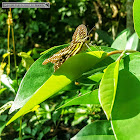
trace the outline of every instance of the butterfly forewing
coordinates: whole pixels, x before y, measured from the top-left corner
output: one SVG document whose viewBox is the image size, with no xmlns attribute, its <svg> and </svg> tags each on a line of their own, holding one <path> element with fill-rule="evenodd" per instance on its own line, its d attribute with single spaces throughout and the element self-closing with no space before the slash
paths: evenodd
<svg viewBox="0 0 140 140">
<path fill-rule="evenodd" d="M 86 26 L 82 24 L 83 25 L 79 25 L 76 29 L 73 35 L 72 40 L 70 44 L 71 45 L 59 51 L 53 55 L 49 58 L 45 60 L 42 64 L 45 65 L 50 62 L 54 64 L 54 71 L 56 71 L 69 57 L 73 56 L 79 52 L 80 51 L 83 44 L 87 37 L 87 30 Z"/>
<path fill-rule="evenodd" d="M 86 26 L 82 24 L 83 25 L 79 25 L 76 29 L 73 35 L 71 43 L 73 43 L 73 44 L 78 42 L 83 39 L 87 37 L 87 30 Z"/>
<path fill-rule="evenodd" d="M 50 62 L 55 64 L 56 62 L 62 58 L 62 56 L 66 55 L 69 51 L 70 50 L 69 47 L 67 47 L 59 51 L 53 55 L 49 58 L 45 60 L 44 61 L 42 64 L 45 65 Z"/>
</svg>

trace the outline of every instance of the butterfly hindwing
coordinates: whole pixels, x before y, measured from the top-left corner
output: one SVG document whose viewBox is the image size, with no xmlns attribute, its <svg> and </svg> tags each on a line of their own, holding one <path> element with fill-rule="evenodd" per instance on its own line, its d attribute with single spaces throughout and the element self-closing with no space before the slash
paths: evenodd
<svg viewBox="0 0 140 140">
<path fill-rule="evenodd" d="M 59 51 L 47 59 L 46 58 L 42 64 L 45 65 L 50 62 L 55 64 L 55 63 L 61 59 L 62 57 L 63 56 L 69 52 L 69 47 L 67 47 Z"/>
<path fill-rule="evenodd" d="M 79 25 L 76 29 L 73 35 L 72 40 L 70 44 L 71 45 L 59 51 L 53 55 L 49 58 L 45 60 L 44 61 L 42 64 L 45 65 L 50 62 L 54 64 L 54 71 L 56 71 L 69 57 L 73 56 L 78 53 L 81 49 L 82 46 L 84 42 L 87 38 L 87 30 L 86 26 L 82 24 L 83 25 Z"/>
</svg>

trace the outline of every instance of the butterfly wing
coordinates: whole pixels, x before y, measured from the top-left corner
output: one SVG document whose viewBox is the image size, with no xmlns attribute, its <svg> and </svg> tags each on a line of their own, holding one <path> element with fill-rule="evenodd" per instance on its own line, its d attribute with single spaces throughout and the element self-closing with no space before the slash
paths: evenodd
<svg viewBox="0 0 140 140">
<path fill-rule="evenodd" d="M 45 60 L 44 61 L 42 64 L 45 65 L 50 62 L 54 64 L 54 70 L 56 71 L 69 57 L 73 56 L 79 52 L 83 43 L 86 39 L 87 35 L 87 30 L 86 26 L 82 24 L 83 25 L 79 25 L 76 29 L 73 35 L 72 40 L 70 46 L 67 47 L 59 51 L 53 55 L 49 58 Z"/>
<path fill-rule="evenodd" d="M 66 60 L 70 57 L 75 55 L 76 54 L 80 51 L 83 44 L 87 38 L 87 30 L 86 26 L 82 24 L 83 25 L 79 25 L 76 29 L 73 35 L 72 40 L 70 45 L 71 47 L 70 51 L 71 50 L 70 52 L 69 50 L 69 55 L 68 55 Z"/>
<path fill-rule="evenodd" d="M 42 64 L 45 65 L 50 62 L 54 64 L 61 59 L 62 59 L 62 57 L 66 55 L 69 51 L 69 48 L 71 47 L 67 47 L 63 49 L 62 49 L 47 59 L 46 58 Z"/>
<path fill-rule="evenodd" d="M 83 41 L 82 42 L 86 41 L 82 39 L 85 39 L 87 36 L 87 29 L 85 25 L 83 24 L 82 24 L 78 26 L 75 31 L 73 35 L 71 43 L 75 44 L 76 43 Z"/>
</svg>

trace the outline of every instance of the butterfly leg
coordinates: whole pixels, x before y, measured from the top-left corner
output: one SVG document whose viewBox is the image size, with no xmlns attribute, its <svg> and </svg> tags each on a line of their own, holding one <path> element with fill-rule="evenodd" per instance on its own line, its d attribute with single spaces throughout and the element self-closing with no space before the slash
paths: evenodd
<svg viewBox="0 0 140 140">
<path fill-rule="evenodd" d="M 85 43 L 88 49 L 90 49 L 92 52 L 91 48 L 86 44 L 88 43 Z"/>
</svg>

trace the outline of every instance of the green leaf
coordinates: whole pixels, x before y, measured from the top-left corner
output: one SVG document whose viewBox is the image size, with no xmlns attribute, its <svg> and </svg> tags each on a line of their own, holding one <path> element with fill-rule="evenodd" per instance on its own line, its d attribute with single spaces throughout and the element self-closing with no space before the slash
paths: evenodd
<svg viewBox="0 0 140 140">
<path fill-rule="evenodd" d="M 4 92 L 7 88 L 3 88 L 1 89 L 0 90 L 0 94 Z"/>
<path fill-rule="evenodd" d="M 2 132 L 5 127 L 7 122 L 0 121 L 0 136 Z"/>
<path fill-rule="evenodd" d="M 137 50 L 138 48 L 139 39 L 137 34 L 135 32 L 129 39 L 127 42 L 126 46 L 126 50 Z"/>
<path fill-rule="evenodd" d="M 71 83 L 65 87 L 61 90 L 59 91 L 62 92 L 67 91 L 71 91 L 80 89 L 80 86 L 75 85 L 75 82 L 73 82 Z"/>
<path fill-rule="evenodd" d="M 105 71 L 105 72 L 100 83 L 99 92 L 99 99 L 102 107 L 107 117 L 107 119 L 109 119 L 111 114 L 112 109 L 114 102 L 116 93 L 118 78 L 119 65 L 119 61 L 117 61 L 109 65 Z"/>
<path fill-rule="evenodd" d="M 74 119 L 71 124 L 71 126 L 74 126 L 79 124 L 86 119 L 87 119 L 88 115 L 86 113 L 85 111 L 85 113 L 81 114 L 83 113 L 79 114 L 81 113 L 75 113 L 74 118 Z M 83 109 L 80 110 L 83 111 Z"/>
<path fill-rule="evenodd" d="M 112 37 L 108 35 L 108 33 L 102 30 L 98 29 L 96 31 L 98 34 L 100 39 L 101 39 L 106 42 L 110 45 L 113 43 L 113 38 Z"/>
<path fill-rule="evenodd" d="M 48 65 L 42 65 L 42 62 L 47 58 L 61 49 L 67 46 L 68 45 L 62 45 L 60 46 L 59 46 L 49 49 L 51 51 L 48 51 L 36 61 L 35 62 L 30 68 L 27 72 L 22 80 L 22 81 L 18 90 L 16 97 L 12 106 L 10 110 L 10 114 L 11 113 L 15 110 L 22 107 L 31 97 L 46 81 L 52 75 L 54 70 L 53 69 L 53 64 L 49 63 Z"/>
<path fill-rule="evenodd" d="M 97 73 L 88 77 L 86 77 L 86 75 L 79 78 L 77 81 L 81 83 L 79 84 L 83 83 L 81 84 L 88 85 L 93 84 L 91 85 L 95 84 L 94 85 L 98 83 L 101 79 L 103 75 L 103 73 Z"/>
<path fill-rule="evenodd" d="M 110 122 L 108 121 L 96 121 L 86 126 L 72 138 L 70 139 L 73 140 L 95 140 L 93 139 L 98 140 L 115 140 L 115 138 L 112 131 Z"/>
<path fill-rule="evenodd" d="M 91 93 L 87 93 L 83 95 L 77 97 L 69 101 L 57 109 L 63 108 L 67 106 L 77 105 L 86 104 L 99 104 L 98 95 L 98 90 L 95 90 Z"/>
<path fill-rule="evenodd" d="M 44 84 L 39 87 L 38 88 L 33 95 L 29 100 L 23 107 L 23 108 L 18 111 L 11 119 L 7 124 L 7 125 L 19 117 L 24 114 L 31 109 L 36 105 L 39 104 L 48 98 L 56 93 L 69 84 L 73 81 L 78 78 L 85 72 L 92 68 L 95 64 L 104 59 L 107 55 L 105 52 L 101 51 L 96 51 L 98 52 L 94 52 L 82 53 L 78 54 L 70 58 L 54 73 Z M 34 83 L 34 79 L 30 84 L 31 84 L 29 88 L 32 88 Z M 38 72 L 35 76 L 39 74 L 42 74 L 43 69 L 42 67 L 42 71 L 38 71 Z M 43 59 L 39 64 L 38 62 L 39 68 L 41 64 L 42 66 Z M 23 89 L 24 92 L 27 92 L 26 89 Z M 45 66 L 44 69 L 46 69 Z M 78 63 L 81 62 L 83 63 Z M 41 78 L 39 81 L 40 82 Z M 28 82 L 28 79 L 27 80 Z"/>
<path fill-rule="evenodd" d="M 111 46 L 111 48 L 113 48 L 119 50 L 124 50 L 126 46 L 128 33 L 128 30 L 127 29 L 121 32 L 121 33 L 115 40 Z"/>
<path fill-rule="evenodd" d="M 90 135 L 88 136 L 83 136 L 78 138 L 74 138 L 70 140 L 115 140 L 115 137 L 112 135 Z"/>
<path fill-rule="evenodd" d="M 140 138 L 140 93 L 140 53 L 134 53 L 127 56 L 125 57 L 123 62 L 123 59 L 120 64 L 120 70 L 118 80 L 118 84 L 115 101 L 114 104 L 112 111 L 112 123 L 114 131 L 115 134 L 118 140 L 139 140 Z"/>
<path fill-rule="evenodd" d="M 140 39 L 140 15 L 139 17 L 140 9 L 140 1 L 139 0 L 135 0 L 133 6 L 133 12 L 134 22 L 134 26 L 135 30 L 139 37 Z"/>
<path fill-rule="evenodd" d="M 69 44 L 65 44 L 63 45 L 57 46 L 51 47 L 53 48 L 48 49 L 45 51 L 41 53 L 41 55 L 45 54 L 55 49 L 59 48 L 63 49 L 62 48 L 69 46 Z"/>
<path fill-rule="evenodd" d="M 14 101 L 8 101 L 8 102 L 4 104 L 4 105 L 0 107 L 0 115 L 6 110 L 10 108 L 12 106 L 13 102 Z"/>
<path fill-rule="evenodd" d="M 54 111 L 52 115 L 52 119 L 55 124 L 56 126 L 57 124 L 57 122 L 60 118 L 61 114 L 61 110 L 57 110 L 55 111 Z"/>
<path fill-rule="evenodd" d="M 1 75 L 1 81 L 4 86 L 5 87 L 14 93 L 15 93 L 15 91 L 13 87 L 11 86 L 13 83 L 12 79 L 9 79 L 11 78 L 6 75 L 6 74 L 2 74 L 4 75 Z"/>
<path fill-rule="evenodd" d="M 24 52 L 20 52 L 19 54 L 18 52 L 18 56 L 22 57 L 22 61 L 20 62 L 22 62 L 22 66 L 26 68 L 27 71 L 29 68 L 34 62 L 33 58 L 31 56 Z"/>
<path fill-rule="evenodd" d="M 7 116 L 8 115 L 0 115 L 0 137 L 1 135 L 1 134 L 6 125 L 7 121 L 6 122 Z"/>
<path fill-rule="evenodd" d="M 113 54 L 115 55 L 111 55 L 110 57 L 107 57 L 102 61 L 95 65 L 95 67 L 94 67 L 92 72 L 92 69 L 90 73 L 89 71 L 90 74 L 95 72 L 104 70 L 107 66 L 117 60 L 120 55 L 121 54 Z M 101 47 L 101 51 L 102 50 L 106 52 L 109 52 L 116 51 L 116 49 L 108 47 L 103 47 L 105 46 Z"/>
<path fill-rule="evenodd" d="M 88 79 L 93 80 L 91 81 L 99 82 L 101 79 L 103 75 L 103 73 L 97 73 L 97 74 L 89 76 Z"/>
<path fill-rule="evenodd" d="M 8 53 L 3 54 L 3 56 L 2 56 L 4 59 L 11 54 L 9 53 L 11 52 L 6 52 Z"/>
</svg>

